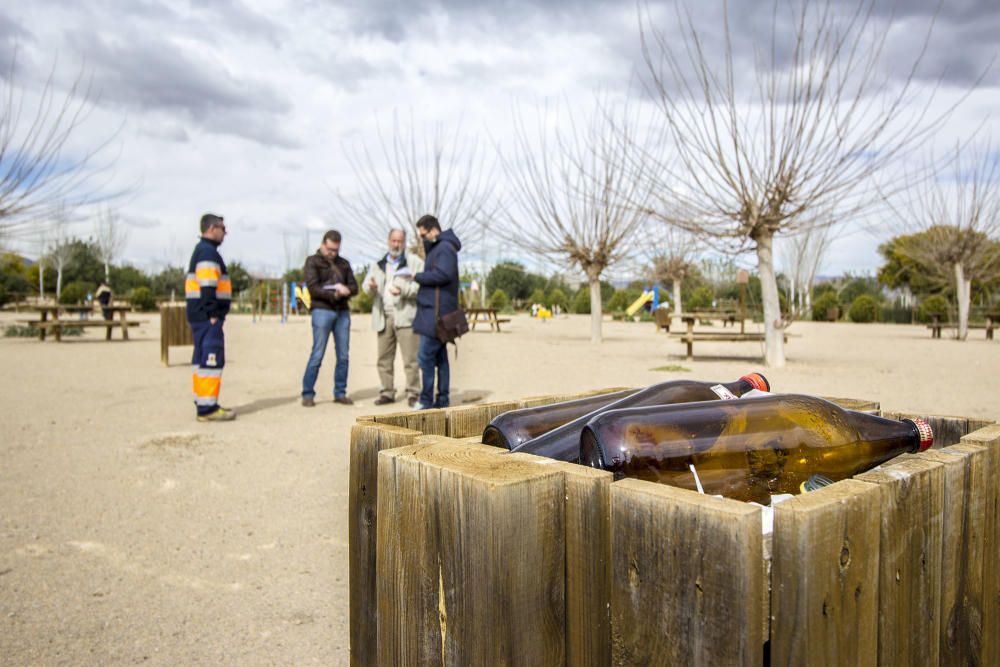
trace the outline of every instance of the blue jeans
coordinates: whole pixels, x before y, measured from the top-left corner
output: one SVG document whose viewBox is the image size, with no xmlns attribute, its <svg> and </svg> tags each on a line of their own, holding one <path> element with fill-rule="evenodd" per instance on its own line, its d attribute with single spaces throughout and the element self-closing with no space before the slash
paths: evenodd
<svg viewBox="0 0 1000 667">
<path fill-rule="evenodd" d="M 418 361 L 422 374 L 422 389 L 419 399 L 420 404 L 425 407 L 445 408 L 450 405 L 449 391 L 450 387 L 450 368 L 446 344 L 441 343 L 437 338 L 421 335 L 418 355 Z M 437 373 L 437 399 L 434 400 L 435 369 Z"/>
<path fill-rule="evenodd" d="M 346 397 L 348 373 L 350 330 L 350 313 L 346 310 L 338 311 L 322 309 L 314 309 L 311 314 L 313 345 L 309 360 L 303 377 L 302 390 L 302 398 L 311 398 L 315 396 L 315 384 L 323 360 L 330 334 L 333 334 L 336 356 L 336 364 L 334 374 L 334 398 Z"/>
</svg>

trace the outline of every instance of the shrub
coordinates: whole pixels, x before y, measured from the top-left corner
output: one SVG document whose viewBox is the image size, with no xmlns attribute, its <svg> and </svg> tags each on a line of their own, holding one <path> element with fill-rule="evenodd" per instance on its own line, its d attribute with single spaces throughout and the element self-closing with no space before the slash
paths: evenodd
<svg viewBox="0 0 1000 667">
<path fill-rule="evenodd" d="M 537 288 L 532 291 L 529 297 L 529 304 L 538 304 L 543 306 L 547 305 L 548 301 L 545 294 L 544 290 Z"/>
<path fill-rule="evenodd" d="M 879 313 L 879 306 L 877 301 L 869 294 L 863 294 L 854 299 L 849 309 L 848 314 L 849 319 L 853 322 L 860 323 L 868 323 L 876 321 Z"/>
<path fill-rule="evenodd" d="M 834 292 L 825 291 L 813 302 L 812 309 L 812 319 L 815 321 L 835 321 L 839 314 L 840 301 Z"/>
<path fill-rule="evenodd" d="M 67 305 L 80 304 L 84 302 L 88 294 L 92 293 L 94 287 L 87 283 L 79 281 L 75 281 L 68 284 L 63 287 L 60 294 L 59 303 Z"/>
<path fill-rule="evenodd" d="M 577 314 L 590 314 L 591 310 L 590 291 L 589 287 L 585 286 L 576 293 L 572 307 L 573 312 Z"/>
<path fill-rule="evenodd" d="M 944 296 L 936 294 L 923 299 L 918 310 L 918 315 L 922 322 L 931 320 L 933 315 L 937 315 L 943 318 L 947 316 L 949 305 L 947 300 Z"/>
<path fill-rule="evenodd" d="M 619 312 L 623 312 L 637 299 L 641 296 L 642 292 L 636 289 L 627 289 L 623 290 L 617 290 L 609 300 L 607 304 L 607 310 L 612 313 Z"/>
<path fill-rule="evenodd" d="M 554 307 L 558 304 L 564 312 L 568 309 L 568 297 L 562 289 L 558 288 L 553 288 L 548 295 L 547 302 L 550 307 Z"/>
<path fill-rule="evenodd" d="M 137 287 L 131 291 L 129 298 L 134 308 L 140 311 L 151 311 L 156 309 L 156 301 L 151 290 L 147 287 Z"/>
<path fill-rule="evenodd" d="M 489 307 L 499 311 L 510 309 L 510 299 L 503 289 L 498 288 L 489 296 Z"/>
<path fill-rule="evenodd" d="M 370 313 L 372 310 L 374 298 L 366 292 L 361 281 L 358 281 L 360 287 L 358 294 L 352 297 L 350 301 L 350 311 L 356 313 Z M 294 298 L 290 290 L 289 298 Z"/>
<path fill-rule="evenodd" d="M 714 299 L 714 291 L 709 287 L 703 286 L 694 290 L 685 304 L 686 308 L 693 310 L 712 308 L 712 303 Z"/>
</svg>

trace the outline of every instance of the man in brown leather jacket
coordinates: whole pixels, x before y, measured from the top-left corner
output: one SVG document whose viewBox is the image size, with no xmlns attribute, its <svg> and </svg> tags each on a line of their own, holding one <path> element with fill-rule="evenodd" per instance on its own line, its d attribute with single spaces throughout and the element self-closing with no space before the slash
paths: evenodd
<svg viewBox="0 0 1000 667">
<path fill-rule="evenodd" d="M 349 299 L 358 293 L 358 286 L 349 262 L 339 255 L 341 236 L 336 230 L 330 230 L 324 236 L 318 252 L 306 260 L 304 268 L 305 281 L 311 297 L 311 315 L 313 339 L 312 349 L 303 378 L 302 405 L 306 407 L 314 407 L 315 384 L 330 335 L 333 334 L 336 356 L 333 393 L 335 403 L 350 405 L 354 403 L 347 395 L 347 385 L 349 358 L 350 320 Z"/>
</svg>

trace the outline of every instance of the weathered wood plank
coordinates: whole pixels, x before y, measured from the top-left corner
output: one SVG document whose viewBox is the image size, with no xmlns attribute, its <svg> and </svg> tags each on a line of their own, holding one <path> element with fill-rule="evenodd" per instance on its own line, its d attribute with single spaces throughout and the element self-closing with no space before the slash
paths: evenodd
<svg viewBox="0 0 1000 667">
<path fill-rule="evenodd" d="M 600 394 L 613 393 L 630 389 L 629 387 L 613 387 L 572 394 L 558 394 L 544 395 L 524 398 L 518 401 L 517 408 L 527 408 L 574 400 Z"/>
<path fill-rule="evenodd" d="M 764 585 L 762 563 L 761 513 L 759 507 L 638 480 L 625 480 L 611 484 L 612 600 L 612 656 L 614 665 L 664 664 L 679 665 L 760 665 L 763 659 L 763 627 L 761 603 Z"/>
<path fill-rule="evenodd" d="M 878 653 L 880 665 L 919 665 L 936 664 L 940 652 L 941 566 L 944 470 L 940 464 L 924 460 L 896 459 L 891 463 L 860 475 L 855 479 L 878 485 L 881 497 L 881 524 L 880 528 Z"/>
<path fill-rule="evenodd" d="M 464 438 L 481 434 L 490 421 L 501 413 L 519 408 L 519 401 L 502 401 L 476 405 L 455 407 L 446 409 L 447 429 L 447 435 L 454 438 Z"/>
<path fill-rule="evenodd" d="M 879 520 L 880 492 L 876 486 L 852 480 L 844 480 L 828 487 L 793 498 L 775 506 L 771 601 L 771 658 L 774 665 L 822 665 L 851 667 L 876 664 L 878 635 L 878 576 L 880 531 Z"/>
<path fill-rule="evenodd" d="M 377 622 L 376 557 L 377 507 L 377 455 L 380 450 L 411 444 L 420 432 L 398 427 L 368 423 L 359 423 L 352 427 L 350 453 L 349 522 L 349 588 L 351 665 L 374 665 L 376 660 Z"/>
<path fill-rule="evenodd" d="M 854 411 L 872 414 L 880 414 L 880 402 L 866 399 L 831 397 L 824 397 L 824 400 L 832 402 L 843 408 Z"/>
<path fill-rule="evenodd" d="M 447 435 L 447 418 L 445 409 L 429 409 L 426 410 L 403 412 L 366 416 L 359 418 L 359 420 L 370 420 L 378 423 L 397 426 L 414 430 L 430 435 Z"/>
<path fill-rule="evenodd" d="M 983 641 L 983 665 L 1000 665 L 1000 554 L 1000 491 L 1000 424 L 993 424 L 962 437 L 962 443 L 979 445 L 987 448 L 987 459 L 985 477 L 987 481 L 984 518 L 983 607 L 982 637 Z"/>
<path fill-rule="evenodd" d="M 959 443 L 964 435 L 970 432 L 970 426 L 981 423 L 981 420 L 974 420 L 970 423 L 969 418 L 952 416 L 928 415 L 910 412 L 887 412 L 884 416 L 894 419 L 911 419 L 917 416 L 928 421 L 934 433 L 934 448 L 940 448 Z"/>
</svg>

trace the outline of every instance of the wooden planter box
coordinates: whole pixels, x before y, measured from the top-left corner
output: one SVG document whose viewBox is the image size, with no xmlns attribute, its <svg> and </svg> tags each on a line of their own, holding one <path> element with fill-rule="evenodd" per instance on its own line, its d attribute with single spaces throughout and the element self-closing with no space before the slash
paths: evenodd
<svg viewBox="0 0 1000 667">
<path fill-rule="evenodd" d="M 360 418 L 351 433 L 350 510 L 350 632 L 352 665 L 633 665 L 637 664 L 762 665 L 767 651 L 772 664 L 876 665 L 1000 665 L 1000 425 L 965 418 L 931 417 L 938 443 L 927 453 L 900 457 L 876 470 L 776 505 L 773 536 L 762 537 L 759 507 L 638 480 L 613 481 L 610 473 L 481 445 L 478 437 L 491 418 L 507 410 L 579 397 L 548 396 L 491 404 Z M 878 412 L 877 402 L 831 398 L 848 408 Z"/>
</svg>

